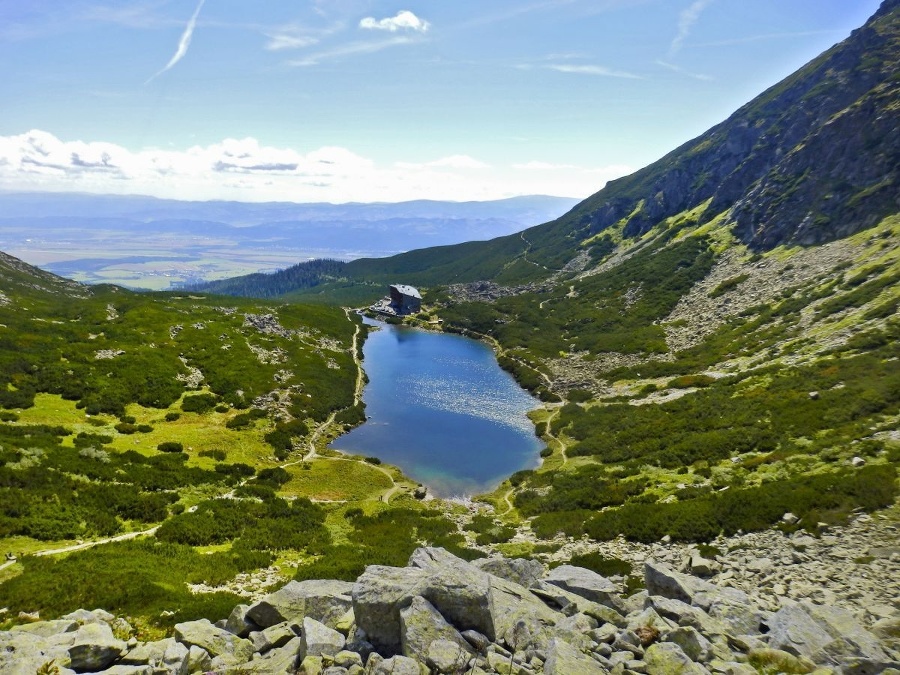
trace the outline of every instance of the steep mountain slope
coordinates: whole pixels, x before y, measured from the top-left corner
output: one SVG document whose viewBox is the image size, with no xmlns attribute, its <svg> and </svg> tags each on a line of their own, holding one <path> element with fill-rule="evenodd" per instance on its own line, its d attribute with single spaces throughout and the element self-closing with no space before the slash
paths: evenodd
<svg viewBox="0 0 900 675">
<path fill-rule="evenodd" d="M 417 250 L 385 259 L 359 259 L 348 264 L 340 275 L 354 282 L 402 280 L 424 286 L 491 279 L 502 284 L 521 284 L 548 277 L 558 270 L 582 269 L 608 252 L 599 235 L 609 233 L 615 241 L 635 239 L 666 219 L 690 212 L 702 224 L 718 218 L 717 227 L 732 231 L 737 240 L 758 252 L 784 245 L 814 245 L 838 239 L 875 225 L 900 207 L 900 2 L 886 0 L 876 14 L 851 36 L 735 112 L 730 118 L 631 176 L 615 180 L 557 220 L 489 241 Z M 322 294 L 327 288 L 307 292 Z"/>
</svg>

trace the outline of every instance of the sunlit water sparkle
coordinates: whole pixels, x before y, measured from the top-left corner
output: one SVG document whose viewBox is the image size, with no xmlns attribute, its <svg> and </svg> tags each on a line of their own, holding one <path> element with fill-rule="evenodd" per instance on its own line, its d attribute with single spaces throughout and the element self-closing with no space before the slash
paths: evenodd
<svg viewBox="0 0 900 675">
<path fill-rule="evenodd" d="M 459 336 L 379 324 L 380 328 L 369 335 L 364 347 L 364 367 L 369 378 L 364 394 L 368 421 L 335 441 L 331 447 L 345 452 L 374 456 L 399 467 L 409 476 L 427 485 L 432 493 L 444 497 L 478 494 L 490 490 L 505 477 L 518 470 L 537 466 L 541 446 L 525 413 L 539 405 L 537 401 L 518 386 L 509 374 L 500 369 L 492 352 L 485 344 Z"/>
</svg>

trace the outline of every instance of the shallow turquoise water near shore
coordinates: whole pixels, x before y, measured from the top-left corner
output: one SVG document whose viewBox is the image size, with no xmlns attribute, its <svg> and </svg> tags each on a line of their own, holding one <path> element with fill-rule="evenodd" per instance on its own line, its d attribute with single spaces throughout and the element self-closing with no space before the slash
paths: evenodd
<svg viewBox="0 0 900 675">
<path fill-rule="evenodd" d="M 456 335 L 379 324 L 380 328 L 369 335 L 364 346 L 364 367 L 369 379 L 363 395 L 369 420 L 332 443 L 331 447 L 345 452 L 373 456 L 400 467 L 406 474 L 428 486 L 431 492 L 442 497 L 472 495 L 488 491 L 514 471 L 538 466 L 541 444 L 525 414 L 538 405 L 536 399 L 518 386 L 511 376 L 500 368 L 491 349 L 482 343 Z"/>
</svg>

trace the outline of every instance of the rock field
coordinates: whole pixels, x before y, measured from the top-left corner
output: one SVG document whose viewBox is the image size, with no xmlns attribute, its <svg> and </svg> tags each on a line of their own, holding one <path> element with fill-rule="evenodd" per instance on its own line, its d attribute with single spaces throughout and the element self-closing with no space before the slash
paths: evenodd
<svg viewBox="0 0 900 675">
<path fill-rule="evenodd" d="M 214 624 L 204 619 L 176 624 L 173 637 L 140 644 L 127 621 L 100 610 L 79 610 L 56 620 L 28 622 L 0 634 L 0 674 L 21 675 L 38 673 L 104 673 L 108 675 L 152 675 L 200 673 L 341 675 L 516 674 L 572 675 L 606 673 L 617 675 L 799 673 L 900 674 L 900 613 L 896 608 L 897 534 L 886 525 L 879 533 L 888 537 L 881 548 L 869 546 L 869 586 L 850 576 L 830 575 L 857 552 L 852 526 L 842 537 L 785 536 L 776 531 L 746 536 L 745 545 L 713 561 L 694 552 L 681 562 L 690 573 L 676 571 L 672 565 L 650 558 L 643 560 L 644 590 L 624 598 L 621 582 L 569 564 L 548 570 L 538 561 L 493 557 L 467 562 L 439 548 L 418 548 L 404 568 L 371 565 L 355 582 L 328 580 L 293 581 L 251 605 L 237 605 L 228 619 Z M 865 611 L 854 611 L 842 605 L 849 599 L 862 600 Z M 669 560 L 686 551 L 663 546 Z M 871 534 L 874 525 L 860 516 L 858 525 Z M 829 582 L 828 591 L 818 584 L 822 577 Z M 892 576 L 881 577 L 882 562 Z M 767 557 L 750 557 L 761 549 Z M 637 558 L 648 552 L 635 549 Z"/>
</svg>

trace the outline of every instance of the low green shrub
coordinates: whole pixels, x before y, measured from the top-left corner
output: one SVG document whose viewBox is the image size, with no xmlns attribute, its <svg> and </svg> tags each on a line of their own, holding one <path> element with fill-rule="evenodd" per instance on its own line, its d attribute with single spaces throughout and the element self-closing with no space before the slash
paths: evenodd
<svg viewBox="0 0 900 675">
<path fill-rule="evenodd" d="M 183 444 L 179 442 L 171 441 L 163 442 L 157 445 L 157 450 L 161 452 L 172 453 L 182 453 L 184 449 Z"/>
</svg>

